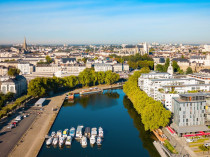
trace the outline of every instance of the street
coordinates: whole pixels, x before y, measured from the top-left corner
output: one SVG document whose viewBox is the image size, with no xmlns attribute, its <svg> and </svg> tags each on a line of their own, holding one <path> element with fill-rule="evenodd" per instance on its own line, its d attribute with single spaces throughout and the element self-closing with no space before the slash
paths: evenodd
<svg viewBox="0 0 210 157">
<path fill-rule="evenodd" d="M 33 122 L 35 119 L 37 115 L 36 112 L 35 112 L 30 109 L 24 113 L 29 113 L 30 110 L 31 114 L 30 115 L 19 122 L 16 127 L 11 129 L 7 128 L 8 125 L 5 126 L 1 129 L 0 134 L 0 155 L 1 157 L 5 157 L 8 156 L 9 153 L 14 147 L 20 139 L 30 126 Z"/>
</svg>

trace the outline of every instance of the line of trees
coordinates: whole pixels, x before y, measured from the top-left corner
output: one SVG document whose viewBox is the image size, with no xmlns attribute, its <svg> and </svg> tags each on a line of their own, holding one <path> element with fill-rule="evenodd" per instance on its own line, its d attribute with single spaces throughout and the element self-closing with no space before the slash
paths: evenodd
<svg viewBox="0 0 210 157">
<path fill-rule="evenodd" d="M 147 95 L 144 91 L 141 91 L 137 84 L 138 84 L 138 78 L 140 77 L 141 73 L 147 73 L 150 71 L 148 67 L 146 68 L 147 67 L 143 68 L 139 71 L 137 71 L 131 76 L 130 76 L 128 80 L 123 87 L 124 92 L 125 92 L 128 97 L 132 102 L 134 107 L 138 113 L 139 114 L 141 115 L 142 123 L 144 124 L 145 130 L 149 130 L 151 131 L 155 129 L 157 129 L 161 127 L 165 127 L 169 122 L 171 117 L 171 112 L 165 109 L 161 103 L 160 101 L 156 101 L 152 98 Z"/>
<path fill-rule="evenodd" d="M 28 86 L 28 94 L 34 97 L 39 97 L 47 95 L 52 91 L 55 92 L 60 88 L 62 87 L 69 88 L 73 88 L 77 86 L 77 85 L 88 86 L 96 85 L 101 84 L 112 84 L 118 81 L 120 77 L 119 78 L 119 74 L 113 73 L 112 71 L 100 72 L 96 72 L 92 69 L 85 69 L 84 71 L 79 73 L 79 76 L 70 76 L 62 78 L 55 77 L 51 78 L 47 78 L 41 77 L 31 80 Z"/>
<path fill-rule="evenodd" d="M 122 57 L 115 54 L 113 55 L 108 56 L 111 58 L 116 58 L 114 59 L 120 63 L 123 63 L 124 61 L 128 61 L 129 67 L 135 69 L 139 69 L 145 67 L 149 67 L 150 69 L 154 69 L 154 62 L 152 58 L 148 55 L 147 54 L 143 55 L 138 54 L 134 55 L 126 56 L 122 56 Z"/>
<path fill-rule="evenodd" d="M 30 98 L 30 96 L 29 95 L 25 95 L 17 99 L 16 100 L 15 102 L 7 105 L 1 108 L 0 113 L 0 119 L 5 116 L 9 114 L 8 113 L 14 110 L 22 105 L 23 105 L 24 102 Z"/>
</svg>

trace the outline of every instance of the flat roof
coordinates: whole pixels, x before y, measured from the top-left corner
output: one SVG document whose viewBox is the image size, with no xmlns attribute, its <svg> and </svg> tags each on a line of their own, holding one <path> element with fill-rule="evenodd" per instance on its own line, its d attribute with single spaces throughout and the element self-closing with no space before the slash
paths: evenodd
<svg viewBox="0 0 210 157">
<path fill-rule="evenodd" d="M 194 78 L 181 78 L 179 79 L 175 78 L 172 78 L 168 79 L 150 79 L 153 81 L 169 81 L 182 80 L 197 80 Z"/>
<path fill-rule="evenodd" d="M 210 84 L 188 84 L 186 85 L 165 85 L 162 87 L 177 87 L 190 86 L 210 86 Z"/>
<path fill-rule="evenodd" d="M 45 98 L 40 98 L 35 104 L 35 105 L 39 104 L 43 104 L 43 102 L 47 99 Z"/>
</svg>

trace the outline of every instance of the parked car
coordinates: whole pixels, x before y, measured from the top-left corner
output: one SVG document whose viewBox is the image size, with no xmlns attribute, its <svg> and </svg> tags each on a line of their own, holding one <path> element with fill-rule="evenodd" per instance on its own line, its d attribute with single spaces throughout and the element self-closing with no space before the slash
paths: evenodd
<svg viewBox="0 0 210 157">
<path fill-rule="evenodd" d="M 186 139 L 186 142 L 193 142 L 193 139 Z"/>
<path fill-rule="evenodd" d="M 17 116 L 15 120 L 20 121 L 21 121 L 23 116 L 22 115 L 18 115 L 20 116 Z"/>
</svg>

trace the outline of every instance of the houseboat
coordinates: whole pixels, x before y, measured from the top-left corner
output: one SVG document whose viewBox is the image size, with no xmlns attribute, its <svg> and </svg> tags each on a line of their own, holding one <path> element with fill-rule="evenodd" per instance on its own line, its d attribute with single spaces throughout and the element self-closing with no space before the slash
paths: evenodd
<svg viewBox="0 0 210 157">
<path fill-rule="evenodd" d="M 91 131 L 91 136 L 97 136 L 97 128 L 92 128 Z"/>
<path fill-rule="evenodd" d="M 68 129 L 65 129 L 63 132 L 63 137 L 66 138 L 67 138 L 67 137 L 69 133 Z"/>
<path fill-rule="evenodd" d="M 96 137 L 95 136 L 91 136 L 90 139 L 90 144 L 93 145 L 94 145 L 96 141 Z"/>
<path fill-rule="evenodd" d="M 89 138 L 90 138 L 91 133 L 90 132 L 90 127 L 86 127 L 85 129 L 84 136 L 85 136 Z"/>
<path fill-rule="evenodd" d="M 48 146 L 52 144 L 53 138 L 54 137 L 50 137 L 48 140 L 47 138 L 46 145 L 48 145 Z"/>
<path fill-rule="evenodd" d="M 77 127 L 76 134 L 76 138 L 82 138 L 82 131 L 83 127 L 84 126 L 80 125 Z"/>
<path fill-rule="evenodd" d="M 103 138 L 104 134 L 103 129 L 102 127 L 99 127 L 98 132 L 99 132 L 98 135 L 99 137 Z"/>
<path fill-rule="evenodd" d="M 72 141 L 72 137 L 71 136 L 67 136 L 67 138 L 65 144 L 65 145 L 70 146 Z"/>
<path fill-rule="evenodd" d="M 102 142 L 102 141 L 101 137 L 97 137 L 97 145 L 100 146 Z"/>
<path fill-rule="evenodd" d="M 83 136 L 81 140 L 81 143 L 82 147 L 86 147 L 87 145 L 87 137 Z"/>
<path fill-rule="evenodd" d="M 75 135 L 75 128 L 73 126 L 70 130 L 70 133 L 69 133 L 71 137 L 74 137 Z"/>
<path fill-rule="evenodd" d="M 95 88 L 91 88 L 82 90 L 80 93 L 80 95 L 84 95 L 98 93 L 102 92 L 104 91 L 96 87 Z"/>
</svg>

